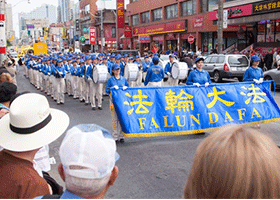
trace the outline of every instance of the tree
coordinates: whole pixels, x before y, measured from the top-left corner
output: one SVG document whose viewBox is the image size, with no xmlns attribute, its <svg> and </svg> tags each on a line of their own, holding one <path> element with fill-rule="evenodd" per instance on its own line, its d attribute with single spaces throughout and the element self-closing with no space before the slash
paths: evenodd
<svg viewBox="0 0 280 200">
<path fill-rule="evenodd" d="M 12 45 L 8 39 L 7 41 L 7 47 L 13 46 Z"/>
</svg>

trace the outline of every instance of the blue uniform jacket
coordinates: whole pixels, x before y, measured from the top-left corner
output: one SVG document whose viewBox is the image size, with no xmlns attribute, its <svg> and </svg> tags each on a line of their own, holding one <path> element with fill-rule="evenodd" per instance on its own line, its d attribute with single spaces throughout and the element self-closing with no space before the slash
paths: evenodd
<svg viewBox="0 0 280 200">
<path fill-rule="evenodd" d="M 172 67 L 175 63 L 174 61 L 172 65 L 169 61 L 166 65 L 164 71 L 166 75 L 168 71 L 170 74 L 171 72 Z"/>
<path fill-rule="evenodd" d="M 256 68 L 255 68 L 251 66 L 251 67 L 248 68 L 245 72 L 244 77 L 243 75 L 243 79 L 244 83 L 246 81 L 253 81 L 253 79 L 255 79 L 260 80 L 258 79 L 263 78 L 263 73 L 262 69 L 258 67 Z"/>
<path fill-rule="evenodd" d="M 211 84 L 211 80 L 208 72 L 204 70 L 200 71 L 196 69 L 194 70 L 190 73 L 188 77 L 187 82 L 186 84 L 189 85 L 193 85 L 193 83 L 198 83 L 202 85 L 208 82 L 210 84 Z"/>
<path fill-rule="evenodd" d="M 154 65 L 150 67 L 147 71 L 147 73 L 144 83 L 145 87 L 149 82 L 158 82 L 162 81 L 162 80 L 164 77 L 164 72 L 162 67 L 157 65 Z"/>
<path fill-rule="evenodd" d="M 86 78 L 90 78 L 93 79 L 93 66 L 94 68 L 93 64 L 92 64 L 88 66 L 86 73 Z"/>
<path fill-rule="evenodd" d="M 143 68 L 143 72 L 147 72 L 147 71 L 150 66 L 150 62 L 147 63 L 145 62 L 142 63 Z"/>
<path fill-rule="evenodd" d="M 64 78 L 64 77 L 66 73 L 64 68 L 65 67 L 61 65 L 61 67 L 56 66 L 55 69 L 55 77 L 58 78 Z M 59 74 L 59 72 L 62 72 L 62 75 Z"/>
<path fill-rule="evenodd" d="M 115 76 L 113 76 L 109 78 L 107 82 L 106 89 L 106 93 L 109 94 L 110 94 L 110 90 L 113 86 L 117 85 L 119 88 L 123 88 L 121 87 L 125 86 L 129 87 L 129 85 L 125 77 L 121 76 L 120 77 L 118 80 Z"/>
</svg>

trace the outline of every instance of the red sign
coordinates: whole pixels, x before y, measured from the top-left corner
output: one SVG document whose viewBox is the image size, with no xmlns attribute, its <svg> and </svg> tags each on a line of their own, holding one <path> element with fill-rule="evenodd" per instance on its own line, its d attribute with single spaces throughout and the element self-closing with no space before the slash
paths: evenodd
<svg viewBox="0 0 280 200">
<path fill-rule="evenodd" d="M 248 4 L 246 5 L 238 6 L 225 9 L 223 9 L 228 11 L 228 19 L 232 18 L 241 17 L 245 16 L 252 15 L 252 10 L 253 6 L 252 4 Z M 218 19 L 217 17 L 218 15 L 218 11 L 213 11 L 209 13 L 209 20 L 213 21 Z"/>
<path fill-rule="evenodd" d="M 124 0 L 117 0 L 117 14 L 118 24 L 118 28 L 124 28 L 125 26 L 125 15 L 124 4 Z"/>
<path fill-rule="evenodd" d="M 116 40 L 105 40 L 104 44 L 106 45 L 115 44 L 116 44 Z M 99 44 L 101 44 L 101 40 L 99 40 Z"/>
<path fill-rule="evenodd" d="M 190 44 L 194 43 L 194 41 L 195 37 L 191 35 L 188 37 L 188 41 Z"/>
<path fill-rule="evenodd" d="M 185 21 L 179 21 L 177 22 L 173 22 L 161 24 L 151 26 L 135 28 L 133 30 L 133 36 L 143 35 L 147 35 L 158 34 L 174 32 L 185 31 Z"/>
<path fill-rule="evenodd" d="M 96 28 L 95 27 L 91 27 L 90 30 L 89 34 L 90 44 L 95 45 L 96 45 Z"/>
<path fill-rule="evenodd" d="M 151 41 L 150 36 L 148 35 L 139 35 L 139 43 L 150 43 Z"/>
<path fill-rule="evenodd" d="M 0 47 L 0 54 L 5 54 L 6 52 L 6 47 Z"/>
<path fill-rule="evenodd" d="M 5 21 L 5 15 L 4 14 L 0 14 L 0 21 Z"/>
<path fill-rule="evenodd" d="M 199 16 L 194 18 L 193 28 L 202 28 L 203 26 L 204 17 L 203 16 Z"/>
<path fill-rule="evenodd" d="M 125 26 L 125 30 L 124 33 L 126 38 L 131 38 L 132 36 L 132 27 L 130 26 Z"/>
</svg>

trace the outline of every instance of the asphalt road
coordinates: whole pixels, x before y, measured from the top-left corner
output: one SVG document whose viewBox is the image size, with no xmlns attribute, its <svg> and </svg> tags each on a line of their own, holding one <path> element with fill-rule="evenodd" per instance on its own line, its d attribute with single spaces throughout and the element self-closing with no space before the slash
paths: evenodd
<svg viewBox="0 0 280 200">
<path fill-rule="evenodd" d="M 201 141 L 211 133 L 207 133 L 204 135 L 197 135 L 175 136 L 152 138 L 126 138 L 124 144 L 118 144 L 117 150 L 121 157 L 116 164 L 119 168 L 119 175 L 114 186 L 109 189 L 106 198 L 125 198 L 129 199 L 132 198 L 143 199 L 150 198 L 154 199 L 161 198 L 168 199 L 181 198 L 183 193 L 183 188 L 188 176 L 196 149 Z M 109 98 L 105 97 L 103 103 L 103 110 L 92 111 L 90 106 L 86 106 L 73 98 L 67 96 L 64 105 L 57 105 L 49 96 L 48 98 L 51 108 L 55 108 L 65 111 L 70 117 L 70 128 L 78 124 L 96 123 L 112 132 L 111 115 L 109 108 Z M 64 136 L 64 133 L 61 137 L 50 145 L 50 157 L 55 157 L 56 163 L 52 165 L 52 169 L 50 173 L 60 184 L 64 186 L 63 182 L 58 175 L 57 168 L 60 161 L 58 153 L 61 142 Z M 280 122 L 265 124 L 261 125 L 261 131 L 269 135 L 276 143 L 280 144 Z M 43 94 L 43 93 L 35 89 L 23 75 L 21 68 L 17 77 L 19 92 L 28 91 Z M 275 98 L 278 105 L 280 105 L 280 92 L 277 90 Z"/>
</svg>

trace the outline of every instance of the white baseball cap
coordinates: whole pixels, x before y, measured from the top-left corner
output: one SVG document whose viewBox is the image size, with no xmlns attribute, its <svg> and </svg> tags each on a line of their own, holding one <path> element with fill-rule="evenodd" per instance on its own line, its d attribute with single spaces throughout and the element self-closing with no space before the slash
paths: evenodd
<svg viewBox="0 0 280 200">
<path fill-rule="evenodd" d="M 62 164 L 66 174 L 79 178 L 94 179 L 99 179 L 103 178 L 112 172 L 115 165 L 115 161 L 119 159 L 119 155 L 116 151 L 116 145 L 114 140 L 109 132 L 101 127 L 94 124 L 90 125 L 79 125 L 74 127 L 67 132 L 65 137 L 62 142 L 59 153 Z"/>
<path fill-rule="evenodd" d="M 5 149 L 17 152 L 23 152 L 37 149 L 49 144 L 54 141 L 65 132 L 69 124 L 69 118 L 67 114 L 62 111 L 55 109 L 50 109 L 48 101 L 46 97 L 42 95 L 34 93 L 28 93 L 19 96 L 13 101 L 11 105 L 9 114 L 5 115 L 0 121 L 0 125 L 1 129 L 0 134 L 0 145 Z"/>
</svg>

